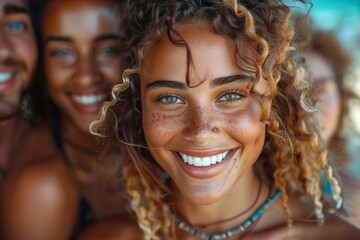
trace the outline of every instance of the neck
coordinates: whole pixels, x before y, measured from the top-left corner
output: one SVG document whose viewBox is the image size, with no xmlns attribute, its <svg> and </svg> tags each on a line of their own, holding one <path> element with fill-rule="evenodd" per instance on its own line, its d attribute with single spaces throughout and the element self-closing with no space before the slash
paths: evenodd
<svg viewBox="0 0 360 240">
<path fill-rule="evenodd" d="M 83 149 L 87 149 L 90 151 L 95 151 L 96 147 L 96 143 L 95 139 L 90 133 L 78 128 L 74 123 L 65 117 L 61 117 L 61 134 L 63 138 L 69 140 L 79 146 Z"/>
<path fill-rule="evenodd" d="M 207 233 L 217 233 L 225 231 L 241 223 L 250 217 L 258 207 L 262 205 L 267 198 L 269 193 L 269 187 L 264 184 L 256 177 L 255 173 L 252 170 L 245 173 L 226 195 L 218 201 L 214 203 L 205 205 L 195 204 L 187 200 L 186 196 L 182 195 L 178 189 L 174 191 L 175 199 L 177 199 L 178 212 L 177 214 L 192 226 Z M 202 225 L 204 228 L 200 229 Z M 248 210 L 250 206 L 252 208 Z"/>
<path fill-rule="evenodd" d="M 0 152 L 3 154 L 0 154 L 0 166 L 5 167 L 7 167 L 8 163 L 12 150 L 14 147 L 16 136 L 17 131 L 18 133 L 18 128 L 20 127 L 19 120 L 18 116 L 4 121 L 0 121 Z"/>
</svg>

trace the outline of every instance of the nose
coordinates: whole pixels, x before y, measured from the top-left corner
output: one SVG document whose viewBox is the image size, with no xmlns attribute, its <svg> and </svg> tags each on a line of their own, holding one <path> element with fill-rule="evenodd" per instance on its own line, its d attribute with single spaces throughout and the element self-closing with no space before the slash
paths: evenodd
<svg viewBox="0 0 360 240">
<path fill-rule="evenodd" d="M 216 113 L 211 109 L 198 106 L 194 109 L 189 111 L 186 116 L 187 117 L 185 127 L 183 131 L 183 136 L 185 140 L 192 142 L 197 145 L 201 146 L 205 146 L 211 142 L 219 135 L 221 127 L 219 122 L 216 117 Z"/>
<path fill-rule="evenodd" d="M 3 62 L 7 59 L 13 56 L 14 52 L 14 50 L 10 40 L 6 33 L 4 31 L 0 30 L 0 61 Z"/>
<path fill-rule="evenodd" d="M 89 56 L 83 56 L 78 59 L 77 68 L 75 76 L 76 84 L 80 85 L 84 87 L 91 86 L 95 84 L 101 80 L 101 75 L 99 71 L 98 72 L 98 67 L 96 61 L 93 57 Z"/>
</svg>

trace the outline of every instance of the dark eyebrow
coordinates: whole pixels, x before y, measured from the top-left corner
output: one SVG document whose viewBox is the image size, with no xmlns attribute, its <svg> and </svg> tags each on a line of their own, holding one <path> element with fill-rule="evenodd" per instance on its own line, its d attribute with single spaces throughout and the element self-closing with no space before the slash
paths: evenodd
<svg viewBox="0 0 360 240">
<path fill-rule="evenodd" d="M 94 41 L 96 42 L 108 40 L 118 40 L 120 39 L 119 35 L 115 34 L 106 34 L 96 37 Z"/>
<path fill-rule="evenodd" d="M 249 83 L 255 80 L 250 76 L 237 74 L 237 75 L 226 76 L 224 77 L 215 78 L 215 79 L 211 81 L 210 86 L 211 87 L 213 88 L 222 85 L 227 84 L 238 81 L 241 82 L 245 83 Z"/>
<path fill-rule="evenodd" d="M 254 80 L 251 76 L 241 75 L 237 74 L 239 75 L 234 75 L 223 77 L 216 78 L 210 82 L 210 87 L 213 88 L 222 85 L 227 84 L 238 81 L 240 82 L 249 83 L 253 81 Z M 146 85 L 146 89 L 150 89 L 159 88 L 163 87 L 180 89 L 184 90 L 188 88 L 184 83 L 176 81 L 166 80 L 159 80 L 150 83 Z"/>
<path fill-rule="evenodd" d="M 146 89 L 152 89 L 165 87 L 166 88 L 173 88 L 180 89 L 184 90 L 187 89 L 186 85 L 184 83 L 176 81 L 164 80 L 159 80 L 150 83 L 146 85 Z"/>
<path fill-rule="evenodd" d="M 69 37 L 59 36 L 51 36 L 47 37 L 45 42 L 54 41 L 70 42 L 74 42 L 74 40 L 73 39 Z M 107 40 L 119 40 L 119 36 L 115 34 L 105 34 L 107 35 L 102 35 L 94 39 L 96 40 L 93 41 L 97 42 Z"/>
<path fill-rule="evenodd" d="M 25 7 L 12 4 L 5 4 L 3 7 L 3 11 L 4 15 L 14 14 L 21 13 L 29 14 L 29 9 Z"/>
<path fill-rule="evenodd" d="M 48 37 L 47 37 L 45 41 L 46 43 L 52 41 L 70 42 L 74 42 L 74 40 L 73 39 L 69 37 L 57 36 L 50 36 Z"/>
</svg>

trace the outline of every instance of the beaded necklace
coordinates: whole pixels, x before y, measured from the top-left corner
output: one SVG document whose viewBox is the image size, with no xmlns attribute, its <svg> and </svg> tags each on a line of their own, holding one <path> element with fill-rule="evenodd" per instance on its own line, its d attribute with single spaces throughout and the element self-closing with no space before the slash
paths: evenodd
<svg viewBox="0 0 360 240">
<path fill-rule="evenodd" d="M 255 212 L 255 213 L 246 220 L 241 224 L 225 232 L 213 234 L 208 234 L 200 231 L 188 225 L 178 217 L 175 214 L 175 221 L 178 227 L 183 230 L 199 238 L 207 240 L 219 240 L 226 239 L 239 233 L 243 232 L 251 225 L 263 215 L 265 210 L 274 202 L 280 197 L 282 193 L 281 190 L 276 190 L 276 192 L 261 205 Z"/>
</svg>

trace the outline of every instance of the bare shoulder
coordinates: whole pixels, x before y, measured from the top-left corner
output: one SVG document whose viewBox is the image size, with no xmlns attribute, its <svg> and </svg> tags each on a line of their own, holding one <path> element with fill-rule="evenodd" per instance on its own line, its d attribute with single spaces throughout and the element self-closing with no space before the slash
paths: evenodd
<svg viewBox="0 0 360 240">
<path fill-rule="evenodd" d="M 68 169 L 64 162 L 62 161 L 61 156 L 54 155 L 42 161 L 34 162 L 29 162 L 20 168 L 17 168 L 10 172 L 4 183 L 2 193 L 2 212 L 3 216 L 6 220 L 6 224 L 5 228 L 10 239 L 25 239 L 25 235 L 35 236 L 35 239 L 68 239 L 72 231 L 76 221 L 79 195 L 77 188 L 73 181 Z"/>
<path fill-rule="evenodd" d="M 360 230 L 343 220 L 338 217 L 332 216 L 333 217 L 328 217 L 324 225 L 321 226 L 314 222 L 295 222 L 291 228 L 286 225 L 282 225 L 277 227 L 252 234 L 245 238 L 247 240 L 262 240 L 260 239 L 275 240 L 283 239 L 290 240 L 310 240 L 317 239 L 338 240 L 349 239 L 351 240 L 360 239 Z"/>
<path fill-rule="evenodd" d="M 76 240 L 96 240 L 100 239 L 105 240 L 116 240 L 120 239 L 127 240 L 139 240 L 143 239 L 143 234 L 141 230 L 138 226 L 133 216 L 127 214 L 123 214 L 118 216 L 104 219 L 98 221 L 86 229 L 80 234 Z"/>
<path fill-rule="evenodd" d="M 264 239 L 271 240 L 278 240 L 282 239 L 291 240 L 302 240 L 325 239 L 330 240 L 353 239 L 360 239 L 360 230 L 342 219 L 340 216 L 331 215 L 327 215 L 326 219 L 324 224 L 320 226 L 314 218 L 314 210 L 306 201 L 290 196 L 287 204 L 290 210 L 293 221 L 293 225 L 290 229 L 287 224 L 287 218 L 284 213 L 283 209 L 281 205 L 281 201 L 278 201 L 271 206 L 260 220 L 259 224 L 262 223 L 263 228 L 254 228 L 253 232 L 249 233 L 250 234 L 243 239 L 250 240 L 260 240 Z"/>
<path fill-rule="evenodd" d="M 39 205 L 42 209 L 47 206 L 56 205 L 60 206 L 70 203 L 62 201 L 70 201 L 77 200 L 77 188 L 74 182 L 71 174 L 61 155 L 56 148 L 52 140 L 50 127 L 43 125 L 32 129 L 19 147 L 18 152 L 13 159 L 9 173 L 4 183 L 3 193 L 5 200 L 5 204 L 12 205 L 16 202 L 21 202 L 25 201 L 35 206 Z"/>
</svg>

